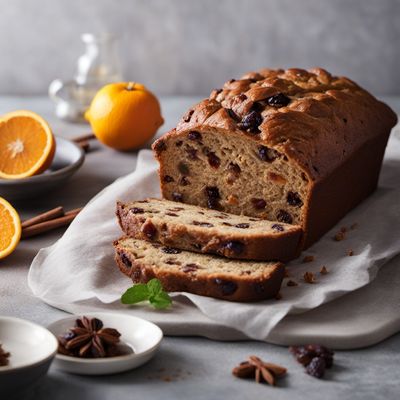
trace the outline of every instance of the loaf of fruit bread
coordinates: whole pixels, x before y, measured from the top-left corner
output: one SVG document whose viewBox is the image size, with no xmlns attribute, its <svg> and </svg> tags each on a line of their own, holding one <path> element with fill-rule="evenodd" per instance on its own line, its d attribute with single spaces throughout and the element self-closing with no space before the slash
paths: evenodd
<svg viewBox="0 0 400 400">
<path fill-rule="evenodd" d="M 270 298 L 276 296 L 280 288 L 284 274 L 284 266 L 279 262 L 254 262 L 228 259 L 216 256 L 189 252 L 138 239 L 124 237 L 114 242 L 116 261 L 121 271 L 128 276 L 136 283 L 145 283 L 154 277 L 161 281 L 164 290 L 171 292 L 183 291 L 205 296 L 219 298 L 231 301 L 255 301 Z"/>
<path fill-rule="evenodd" d="M 333 76 L 325 70 L 317 68 L 308 71 L 300 69 L 276 70 L 260 70 L 226 82 L 221 89 L 213 90 L 209 98 L 198 103 L 185 114 L 176 127 L 154 143 L 153 148 L 160 165 L 159 171 L 163 196 L 167 199 L 197 205 L 235 214 L 242 214 L 301 226 L 304 231 L 302 247 L 305 248 L 317 240 L 343 216 L 373 191 L 376 187 L 384 152 L 391 128 L 396 124 L 397 117 L 389 107 L 347 78 Z"/>
<path fill-rule="evenodd" d="M 235 259 L 272 260 L 288 261 L 298 256 L 302 229 L 298 226 L 251 217 L 235 215 L 191 205 L 184 204 L 171 201 L 150 198 L 145 200 L 127 203 L 118 202 L 116 212 L 121 228 L 127 236 L 158 242 L 171 247 L 202 253 L 212 253 Z"/>
</svg>

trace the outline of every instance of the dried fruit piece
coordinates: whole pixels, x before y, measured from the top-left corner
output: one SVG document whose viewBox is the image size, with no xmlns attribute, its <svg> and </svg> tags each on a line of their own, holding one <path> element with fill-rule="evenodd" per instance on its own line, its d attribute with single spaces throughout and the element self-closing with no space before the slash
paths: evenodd
<svg viewBox="0 0 400 400">
<path fill-rule="evenodd" d="M 231 281 L 225 280 L 226 279 L 215 278 L 214 281 L 220 288 L 223 295 L 231 295 L 236 292 L 236 291 L 238 287 L 236 283 Z"/>
<path fill-rule="evenodd" d="M 202 136 L 200 132 L 196 131 L 190 131 L 188 134 L 188 139 L 194 141 L 200 141 L 202 140 Z"/>
<path fill-rule="evenodd" d="M 190 272 L 194 272 L 200 268 L 197 264 L 193 263 L 188 263 L 190 264 L 187 264 L 182 267 L 182 271 L 186 273 Z"/>
<path fill-rule="evenodd" d="M 289 97 L 288 97 L 282 93 L 279 93 L 277 94 L 266 99 L 266 100 L 268 104 L 269 105 L 273 107 L 280 107 L 287 106 L 290 102 L 291 101 Z"/>
<path fill-rule="evenodd" d="M 130 213 L 131 212 L 134 214 L 140 214 L 144 213 L 144 209 L 142 208 L 134 207 L 130 209 Z"/>
<path fill-rule="evenodd" d="M 179 162 L 178 165 L 178 171 L 183 175 L 189 175 L 190 171 L 189 173 L 189 168 L 185 163 L 181 162 Z"/>
<path fill-rule="evenodd" d="M 169 176 L 170 175 L 166 175 L 163 177 L 163 181 L 166 183 L 174 182 L 174 181 L 173 177 Z"/>
<path fill-rule="evenodd" d="M 246 229 L 250 227 L 250 224 L 246 223 L 238 223 L 240 224 L 236 224 L 235 227 L 242 229 Z"/>
<path fill-rule="evenodd" d="M 209 152 L 207 156 L 208 158 L 208 162 L 211 167 L 215 169 L 218 169 L 220 166 L 221 161 L 219 157 L 213 152 Z"/>
<path fill-rule="evenodd" d="M 281 209 L 277 212 L 276 217 L 276 219 L 281 222 L 291 224 L 293 221 L 293 219 L 291 215 L 286 211 L 282 209 Z"/>
<path fill-rule="evenodd" d="M 225 243 L 223 247 L 228 250 L 233 252 L 235 254 L 241 254 L 244 250 L 245 246 L 244 243 L 243 243 L 239 241 L 229 241 Z"/>
<path fill-rule="evenodd" d="M 303 203 L 298 193 L 290 191 L 289 191 L 287 195 L 287 201 L 289 205 L 297 207 L 301 207 L 303 204 Z"/>
<path fill-rule="evenodd" d="M 254 208 L 258 210 L 263 209 L 265 208 L 267 203 L 266 202 L 264 199 L 256 198 L 252 198 L 251 201 Z"/>
<path fill-rule="evenodd" d="M 274 224 L 270 227 L 273 229 L 279 232 L 283 232 L 285 230 L 283 226 L 279 224 Z"/>
<path fill-rule="evenodd" d="M 166 247 L 161 248 L 161 251 L 167 254 L 177 254 L 181 253 L 181 250 L 179 249 L 174 248 L 166 246 Z"/>
<path fill-rule="evenodd" d="M 198 226 L 212 228 L 210 227 L 214 227 L 215 226 L 211 223 L 196 221 L 192 221 L 192 224 Z"/>
<path fill-rule="evenodd" d="M 308 374 L 316 378 L 320 379 L 324 376 L 326 365 L 324 358 L 320 357 L 314 357 L 308 365 L 307 364 L 306 370 L 307 374 Z"/>
<path fill-rule="evenodd" d="M 143 224 L 141 228 L 141 232 L 145 234 L 150 240 L 153 240 L 157 234 L 157 229 L 154 225 L 150 220 L 148 220 Z"/>
<path fill-rule="evenodd" d="M 241 121 L 238 125 L 239 129 L 244 130 L 251 133 L 258 133 L 260 132 L 258 128 L 261 123 L 262 123 L 263 119 L 261 115 L 258 111 L 251 111 L 243 117 Z"/>
<path fill-rule="evenodd" d="M 182 194 L 177 192 L 173 192 L 172 195 L 172 199 L 177 202 L 183 202 L 183 196 Z"/>
<path fill-rule="evenodd" d="M 275 159 L 279 157 L 279 153 L 275 150 L 267 147 L 265 146 L 259 146 L 258 149 L 258 154 L 259 158 L 263 161 L 270 162 L 274 161 Z"/>
<path fill-rule="evenodd" d="M 322 266 L 320 270 L 320 274 L 324 275 L 327 274 L 329 273 L 327 272 L 329 272 L 325 266 Z"/>
</svg>

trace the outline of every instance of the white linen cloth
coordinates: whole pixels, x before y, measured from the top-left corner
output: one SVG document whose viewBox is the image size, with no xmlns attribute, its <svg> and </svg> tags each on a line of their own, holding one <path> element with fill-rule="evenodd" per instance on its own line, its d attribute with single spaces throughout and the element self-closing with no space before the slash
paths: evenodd
<svg viewBox="0 0 400 400">
<path fill-rule="evenodd" d="M 176 334 L 185 334 L 188 328 L 184 320 L 191 321 L 199 310 L 208 318 L 216 322 L 215 329 L 211 337 L 224 339 L 223 326 L 230 327 L 253 339 L 265 340 L 271 331 L 286 315 L 305 312 L 366 285 L 373 280 L 381 266 L 400 252 L 400 190 L 398 186 L 400 174 L 400 142 L 396 137 L 392 137 L 387 153 L 378 190 L 350 213 L 299 259 L 287 265 L 291 279 L 299 283 L 297 287 L 287 287 L 285 278 L 281 292 L 282 298 L 253 303 L 234 303 L 186 293 L 173 293 L 174 305 L 169 311 L 153 311 L 146 305 L 124 306 L 119 301 L 121 294 L 132 284 L 129 279 L 120 273 L 113 259 L 114 254 L 112 241 L 122 235 L 115 216 L 115 204 L 117 200 L 127 201 L 160 195 L 158 186 L 157 165 L 150 151 L 144 150 L 139 153 L 137 168 L 133 173 L 119 179 L 102 191 L 90 201 L 69 227 L 61 239 L 53 245 L 40 251 L 32 262 L 28 278 L 29 285 L 34 294 L 47 303 L 72 313 L 82 313 L 93 308 L 139 315 L 158 323 L 162 327 L 178 313 L 181 323 L 176 325 Z M 354 223 L 358 224 L 356 229 L 350 230 L 343 241 L 335 242 L 332 238 L 342 226 L 350 227 Z M 305 271 L 313 271 L 318 281 L 313 284 L 305 283 L 302 278 Z M 315 261 L 310 263 L 300 262 L 305 254 L 315 256 Z M 323 276 L 318 272 L 325 265 L 329 273 Z M 353 257 L 348 255 L 350 248 L 354 253 Z"/>
</svg>

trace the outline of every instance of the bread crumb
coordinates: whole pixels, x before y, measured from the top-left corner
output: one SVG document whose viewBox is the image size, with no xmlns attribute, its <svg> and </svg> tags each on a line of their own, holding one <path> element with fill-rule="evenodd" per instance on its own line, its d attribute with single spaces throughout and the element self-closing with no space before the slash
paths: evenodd
<svg viewBox="0 0 400 400">
<path fill-rule="evenodd" d="M 315 259 L 316 258 L 312 255 L 306 255 L 303 259 L 303 261 L 301 262 L 306 263 L 313 262 Z"/>
<path fill-rule="evenodd" d="M 348 228 L 345 226 L 344 226 L 340 228 L 340 232 L 345 233 L 347 232 Z"/>
<path fill-rule="evenodd" d="M 275 297 L 276 300 L 281 300 L 282 298 L 282 296 L 280 292 L 279 291 Z"/>
<path fill-rule="evenodd" d="M 289 287 L 298 286 L 298 283 L 292 280 L 290 280 L 287 282 L 287 286 Z"/>
<path fill-rule="evenodd" d="M 345 233 L 341 231 L 340 231 L 334 236 L 334 240 L 337 241 L 341 241 L 345 239 Z"/>
<path fill-rule="evenodd" d="M 304 273 L 303 278 L 306 283 L 310 283 L 311 284 L 316 283 L 316 280 L 314 274 L 312 272 L 308 272 L 308 271 Z"/>
<path fill-rule="evenodd" d="M 286 278 L 290 277 L 289 273 L 287 269 L 285 269 L 284 274 L 284 278 Z"/>
<path fill-rule="evenodd" d="M 358 223 L 353 223 L 350 227 L 351 230 L 353 230 L 357 228 L 358 227 Z"/>
<path fill-rule="evenodd" d="M 326 273 L 327 275 L 329 271 L 328 270 L 326 267 L 327 266 L 322 266 L 320 270 L 320 274 L 325 275 Z"/>
<path fill-rule="evenodd" d="M 348 256 L 353 256 L 354 255 L 354 251 L 351 249 L 349 249 L 347 253 Z"/>
</svg>

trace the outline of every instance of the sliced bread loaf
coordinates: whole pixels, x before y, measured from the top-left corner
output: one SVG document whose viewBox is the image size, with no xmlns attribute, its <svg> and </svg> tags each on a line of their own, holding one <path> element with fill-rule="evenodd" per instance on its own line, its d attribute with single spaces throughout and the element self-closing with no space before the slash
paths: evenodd
<svg viewBox="0 0 400 400">
<path fill-rule="evenodd" d="M 154 277 L 160 280 L 165 290 L 170 292 L 183 291 L 201 295 L 235 301 L 255 301 L 274 297 L 279 291 L 284 274 L 284 266 L 279 262 L 257 262 L 230 260 L 215 256 L 188 252 L 146 241 L 125 237 L 114 242 L 117 263 L 121 271 L 137 283 L 145 283 Z"/>
<path fill-rule="evenodd" d="M 213 253 L 236 259 L 273 260 L 287 261 L 294 258 L 298 255 L 302 229 L 298 226 L 250 217 L 240 216 L 166 200 L 152 199 L 127 203 L 117 202 L 117 215 L 121 226 L 126 235 L 145 240 L 155 241 L 171 247 L 203 253 Z"/>
</svg>

